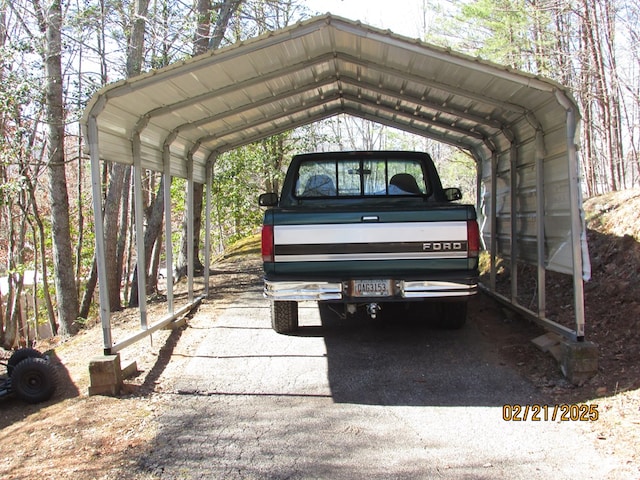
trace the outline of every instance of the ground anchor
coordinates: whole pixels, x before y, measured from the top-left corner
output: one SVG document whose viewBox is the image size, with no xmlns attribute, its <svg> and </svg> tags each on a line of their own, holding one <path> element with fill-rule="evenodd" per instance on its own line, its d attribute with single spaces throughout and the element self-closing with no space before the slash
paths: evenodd
<svg viewBox="0 0 640 480">
<path fill-rule="evenodd" d="M 598 370 L 598 348 L 596 344 L 592 342 L 582 341 L 580 342 L 564 338 L 554 333 L 550 332 L 536 338 L 532 341 L 541 351 L 550 353 L 558 362 L 563 375 L 572 383 L 576 385 L 582 385 L 596 374 Z"/>
</svg>

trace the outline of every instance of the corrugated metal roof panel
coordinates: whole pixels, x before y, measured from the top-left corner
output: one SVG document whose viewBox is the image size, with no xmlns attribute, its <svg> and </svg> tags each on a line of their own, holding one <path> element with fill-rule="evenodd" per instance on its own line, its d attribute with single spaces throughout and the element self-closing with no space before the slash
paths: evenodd
<svg viewBox="0 0 640 480">
<path fill-rule="evenodd" d="M 490 205 L 490 166 L 492 151 L 498 155 L 498 172 L 506 177 L 498 195 L 499 234 L 510 228 L 510 150 L 516 145 L 519 195 L 527 216 L 535 202 L 530 197 L 536 181 L 531 171 L 536 159 L 536 131 L 543 134 L 544 181 L 549 187 L 545 204 L 555 221 L 547 221 L 551 237 L 564 237 L 556 223 L 558 214 L 570 229 L 563 212 L 568 208 L 569 174 L 567 163 L 568 147 L 566 117 L 567 103 L 577 112 L 568 92 L 556 83 L 347 20 L 327 15 L 248 41 L 199 56 L 104 88 L 93 97 L 85 112 L 83 123 L 94 117 L 97 128 L 100 159 L 133 164 L 133 139 L 140 134 L 142 166 L 162 172 L 164 148 L 169 146 L 171 174 L 185 177 L 191 161 L 195 180 L 203 183 L 208 159 L 249 142 L 341 113 L 353 115 L 468 149 L 482 164 L 485 205 Z M 533 229 L 522 219 L 522 236 L 529 238 Z M 551 263 L 550 268 L 566 271 L 568 265 Z"/>
</svg>

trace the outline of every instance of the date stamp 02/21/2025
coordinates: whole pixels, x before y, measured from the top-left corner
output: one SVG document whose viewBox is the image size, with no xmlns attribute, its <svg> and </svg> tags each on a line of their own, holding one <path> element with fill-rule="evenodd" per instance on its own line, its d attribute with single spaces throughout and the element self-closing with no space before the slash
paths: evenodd
<svg viewBox="0 0 640 480">
<path fill-rule="evenodd" d="M 511 404 L 505 404 L 502 408 L 503 421 L 597 421 L 599 418 L 599 410 L 597 404 L 559 404 L 551 405 L 533 404 L 529 405 Z"/>
</svg>

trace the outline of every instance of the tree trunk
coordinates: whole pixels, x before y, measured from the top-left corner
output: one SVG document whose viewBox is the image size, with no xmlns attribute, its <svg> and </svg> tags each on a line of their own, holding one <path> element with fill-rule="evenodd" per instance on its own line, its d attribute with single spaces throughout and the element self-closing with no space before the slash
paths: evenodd
<svg viewBox="0 0 640 480">
<path fill-rule="evenodd" d="M 213 31 L 209 43 L 209 50 L 215 50 L 219 47 L 223 39 L 229 23 L 234 14 L 245 0 L 224 0 L 220 7 Z"/>
<path fill-rule="evenodd" d="M 14 315 L 17 303 L 16 297 L 19 292 L 16 293 L 15 284 L 15 276 L 13 272 L 16 268 L 16 260 L 15 256 L 16 246 L 16 238 L 15 223 L 12 221 L 8 221 L 8 248 L 7 263 L 8 269 L 7 282 L 6 307 L 2 340 L 2 346 L 7 350 L 11 349 L 16 345 L 17 325 L 14 321 Z"/>
<path fill-rule="evenodd" d="M 200 237 L 202 213 L 204 184 L 194 183 L 193 208 L 194 222 L 193 243 L 194 274 L 199 275 L 205 270 L 199 256 Z M 187 210 L 186 208 L 182 222 L 182 228 L 181 245 L 178 256 L 176 271 L 176 278 L 181 278 L 185 276 L 187 271 L 188 257 L 188 240 L 187 229 L 188 225 Z"/>
<path fill-rule="evenodd" d="M 616 168 L 617 186 L 624 189 L 626 176 L 624 158 L 624 148 L 622 138 L 623 136 L 621 123 L 622 119 L 622 115 L 620 102 L 623 95 L 620 87 L 621 81 L 619 74 L 614 42 L 616 35 L 616 20 L 617 13 L 613 2 L 605 2 L 603 6 L 606 20 L 604 23 L 604 38 L 602 47 L 605 51 L 608 61 L 608 65 L 605 69 L 605 73 L 607 80 L 607 87 L 608 103 L 611 121 L 609 126 L 609 130 L 611 149 L 611 154 L 614 158 Z"/>
<path fill-rule="evenodd" d="M 53 0 L 46 11 L 47 16 L 44 23 L 46 27 L 46 50 L 45 54 L 46 76 L 46 113 L 48 132 L 48 161 L 49 192 L 51 204 L 54 266 L 55 270 L 55 280 L 60 333 L 63 335 L 76 333 L 78 328 L 76 321 L 79 312 L 78 299 L 74 271 L 69 218 L 69 203 L 66 178 L 64 148 L 65 133 L 64 128 L 65 122 L 63 96 L 63 82 L 61 62 L 61 32 L 62 16 L 60 0 Z"/>
<path fill-rule="evenodd" d="M 153 203 L 151 213 L 147 221 L 147 226 L 144 235 L 145 266 L 150 265 L 151 256 L 153 251 L 153 247 L 162 230 L 164 207 L 164 175 L 160 180 L 155 201 Z M 139 305 L 137 276 L 142 273 L 146 275 L 147 272 L 139 272 L 139 261 L 134 272 L 131 288 L 129 303 L 130 307 Z"/>
<path fill-rule="evenodd" d="M 595 102 L 599 110 L 600 118 L 595 119 L 605 126 L 602 130 L 602 155 L 604 159 L 604 171 L 607 176 L 609 191 L 616 191 L 619 187 L 616 169 L 616 152 L 614 146 L 615 141 L 612 137 L 611 126 L 614 122 L 607 77 L 607 67 L 605 66 L 602 35 L 599 26 L 599 14 L 596 1 L 590 0 L 583 0 L 582 4 L 583 10 L 583 27 L 587 51 L 591 62 L 590 81 L 593 85 Z"/>
<path fill-rule="evenodd" d="M 117 311 L 122 309 L 121 290 L 123 271 L 123 255 L 126 238 L 128 219 L 128 199 L 131 170 L 129 165 L 114 163 L 110 169 L 109 184 L 104 208 L 105 256 L 107 260 L 107 275 L 110 311 Z M 130 37 L 128 38 L 126 65 L 128 78 L 140 74 L 142 66 L 144 41 L 145 21 L 147 15 L 149 0 L 137 0 L 135 4 L 134 20 Z M 93 295 L 90 289 L 92 282 L 87 285 L 87 291 L 84 298 L 82 311 L 88 313 L 88 303 Z"/>
<path fill-rule="evenodd" d="M 118 267 L 117 256 L 118 232 L 118 222 L 120 214 L 120 203 L 124 181 L 125 171 L 129 166 L 117 163 L 112 165 L 109 184 L 105 201 L 104 214 L 105 244 L 105 257 L 108 261 L 106 263 L 107 267 L 106 272 L 109 297 L 109 307 L 110 311 L 117 311 L 122 308 L 120 292 L 122 275 L 121 268 Z"/>
<path fill-rule="evenodd" d="M 144 56 L 144 39 L 146 19 L 148 14 L 148 10 L 149 0 L 135 0 L 134 20 L 131 33 L 127 47 L 127 55 L 126 62 L 127 76 L 132 77 L 141 73 Z"/>
<path fill-rule="evenodd" d="M 44 225 L 40 216 L 39 209 L 36 201 L 35 188 L 30 178 L 26 180 L 33 214 L 37 227 L 37 239 L 34 231 L 34 243 L 38 243 L 41 254 L 42 261 L 43 293 L 48 314 L 49 322 L 54 335 L 58 335 L 58 326 L 52 301 L 49 290 L 48 269 L 47 261 L 46 238 Z M 38 309 L 35 301 L 34 304 Z"/>
<path fill-rule="evenodd" d="M 136 0 L 135 5 L 135 19 L 128 45 L 127 54 L 127 75 L 130 77 L 140 74 L 144 57 L 144 37 L 146 25 L 146 20 L 148 12 L 149 0 Z M 160 182 L 159 193 L 153 201 L 150 207 L 151 214 L 148 220 L 144 235 L 145 265 L 148 267 L 153 246 L 162 226 L 164 207 L 163 192 L 162 188 L 164 177 Z M 139 306 L 137 276 L 139 273 L 139 260 L 137 262 L 131 284 L 131 289 L 129 293 L 128 307 Z M 121 253 L 119 262 L 123 259 L 122 249 L 120 249 Z M 143 219 L 136 219 L 137 222 Z M 136 242 L 140 241 L 136 237 Z M 146 275 L 146 271 L 141 273 Z M 124 246 L 123 242 L 120 247 Z"/>
<path fill-rule="evenodd" d="M 3 345 L 5 349 L 10 350 L 19 345 L 18 331 L 19 317 L 21 316 L 20 297 L 22 293 L 23 283 L 21 275 L 17 281 L 12 274 L 9 281 L 10 291 L 14 288 L 13 293 L 11 296 L 11 304 L 9 309 L 10 315 L 8 315 L 5 331 L 5 344 Z M 11 286 L 15 283 L 15 287 Z"/>
<path fill-rule="evenodd" d="M 194 41 L 194 55 L 217 49 L 224 38 L 224 34 L 233 15 L 244 1 L 242 0 L 224 0 L 220 6 L 213 31 L 209 38 L 209 32 L 211 28 L 210 15 L 212 8 L 211 0 L 197 0 L 198 27 Z M 202 273 L 204 268 L 199 255 L 200 238 L 204 190 L 204 184 L 194 183 L 194 203 L 193 207 L 194 217 L 193 244 L 194 272 L 198 274 Z M 182 224 L 182 231 L 181 246 L 176 264 L 177 278 L 186 275 L 188 254 L 187 233 L 186 209 Z"/>
<path fill-rule="evenodd" d="M 97 263 L 96 258 L 94 252 L 94 258 L 92 264 L 92 269 L 87 282 L 84 294 L 82 300 L 80 308 L 79 317 L 84 319 L 88 319 L 90 308 L 92 303 L 94 290 L 97 284 Z"/>
<path fill-rule="evenodd" d="M 153 248 L 153 252 L 151 258 L 151 263 L 147 280 L 147 294 L 151 295 L 152 294 L 158 292 L 158 273 L 160 261 L 160 257 L 163 247 L 162 243 L 163 233 L 161 228 L 160 228 L 156 239 Z"/>
<path fill-rule="evenodd" d="M 125 263 L 124 261 L 130 222 L 129 220 L 131 191 L 131 179 L 132 169 L 130 165 L 126 165 L 124 171 L 123 187 L 121 190 L 121 202 L 119 230 L 117 237 L 115 263 L 114 267 L 118 273 L 119 285 L 121 285 L 123 274 L 126 279 L 124 297 L 127 297 L 127 282 L 129 281 L 128 270 L 124 268 Z"/>
</svg>

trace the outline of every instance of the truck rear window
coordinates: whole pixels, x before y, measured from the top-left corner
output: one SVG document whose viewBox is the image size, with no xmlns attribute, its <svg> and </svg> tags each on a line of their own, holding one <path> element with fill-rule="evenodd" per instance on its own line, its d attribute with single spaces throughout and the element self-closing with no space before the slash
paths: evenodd
<svg viewBox="0 0 640 480">
<path fill-rule="evenodd" d="M 431 192 L 420 161 L 393 158 L 385 159 L 327 159 L 306 161 L 300 164 L 294 195 L 299 198 L 353 197 L 370 196 L 428 196 Z"/>
</svg>

